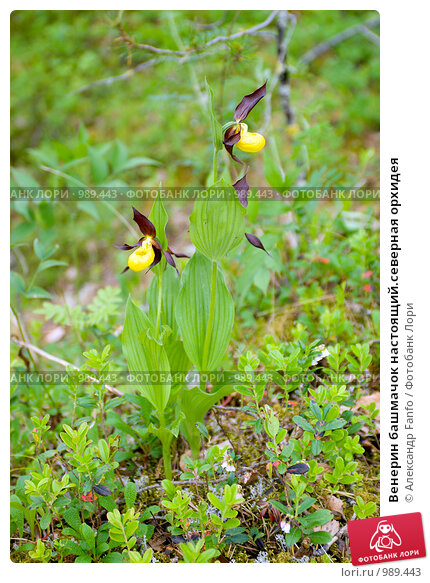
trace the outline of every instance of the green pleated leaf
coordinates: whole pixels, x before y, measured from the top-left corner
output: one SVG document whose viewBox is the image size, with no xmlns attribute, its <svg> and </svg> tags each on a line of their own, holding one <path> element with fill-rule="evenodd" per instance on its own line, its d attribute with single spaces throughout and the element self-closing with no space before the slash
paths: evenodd
<svg viewBox="0 0 430 583">
<path fill-rule="evenodd" d="M 169 361 L 170 369 L 172 373 L 172 377 L 171 381 L 173 386 L 183 384 L 183 379 L 185 375 L 191 367 L 191 363 L 185 351 L 183 343 L 180 339 L 166 344 L 165 348 Z M 177 375 L 175 379 L 175 373 L 182 373 Z"/>
<path fill-rule="evenodd" d="M 130 372 L 166 373 L 163 382 L 150 383 L 146 375 L 141 378 L 136 386 L 140 391 L 152 404 L 159 414 L 163 412 L 168 402 L 171 387 L 168 375 L 170 370 L 168 358 L 164 347 L 151 338 L 152 328 L 150 320 L 142 310 L 136 306 L 129 296 L 126 309 L 126 316 L 122 338 L 123 350 Z"/>
<path fill-rule="evenodd" d="M 224 282 L 224 277 L 215 264 L 216 282 L 215 305 L 214 314 L 206 357 L 204 359 L 204 348 L 209 317 L 211 294 L 212 263 L 200 253 L 196 252 L 186 266 L 181 279 L 181 288 L 176 306 L 176 316 L 182 335 L 185 350 L 190 360 L 199 371 L 214 370 L 219 364 L 228 346 L 234 319 L 234 306 L 232 298 Z"/>
<path fill-rule="evenodd" d="M 170 339 L 171 342 L 178 338 L 178 327 L 175 316 L 175 303 L 179 293 L 180 284 L 175 270 L 170 267 L 163 272 L 162 279 L 162 299 L 161 324 L 169 327 L 172 332 Z M 158 286 L 159 276 L 155 276 L 152 280 L 147 293 L 147 300 L 149 307 L 148 315 L 155 329 L 157 316 L 158 294 Z"/>
<path fill-rule="evenodd" d="M 209 259 L 218 261 L 243 241 L 245 227 L 244 222 L 245 210 L 239 201 L 233 187 L 220 179 L 212 188 L 225 189 L 225 200 L 196 200 L 190 219 L 190 237 L 195 247 Z"/>
<path fill-rule="evenodd" d="M 180 394 L 180 398 L 181 408 L 185 415 L 185 419 L 181 425 L 181 431 L 189 443 L 193 452 L 198 453 L 200 442 L 200 432 L 197 424 L 202 423 L 206 414 L 212 407 L 216 403 L 234 390 L 232 385 L 227 385 L 219 388 L 215 391 L 208 393 L 204 392 L 198 387 L 188 388 L 184 387 Z"/>
</svg>

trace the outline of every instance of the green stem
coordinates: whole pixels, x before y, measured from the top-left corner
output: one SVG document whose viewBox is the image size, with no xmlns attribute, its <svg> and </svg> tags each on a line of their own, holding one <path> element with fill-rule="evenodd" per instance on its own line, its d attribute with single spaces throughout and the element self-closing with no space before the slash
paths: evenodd
<svg viewBox="0 0 430 583">
<path fill-rule="evenodd" d="M 214 148 L 213 161 L 213 183 L 216 183 L 217 181 L 217 150 L 218 149 Z"/>
<path fill-rule="evenodd" d="M 205 339 L 203 350 L 202 365 L 203 371 L 206 371 L 210 343 L 211 339 L 214 316 L 215 308 L 216 291 L 217 283 L 217 264 L 214 260 L 212 263 L 211 294 L 209 314 Z"/>
<path fill-rule="evenodd" d="M 157 313 L 156 328 L 155 335 L 155 339 L 158 340 L 158 336 L 160 327 L 161 316 L 162 304 L 162 277 L 163 271 L 161 266 L 160 265 L 158 280 L 158 294 Z"/>
<path fill-rule="evenodd" d="M 165 476 L 168 480 L 172 479 L 171 451 L 170 447 L 171 439 L 166 439 L 161 439 L 162 443 L 162 453 L 164 470 Z M 160 429 L 166 428 L 166 424 L 164 414 L 164 412 L 159 412 Z"/>
</svg>

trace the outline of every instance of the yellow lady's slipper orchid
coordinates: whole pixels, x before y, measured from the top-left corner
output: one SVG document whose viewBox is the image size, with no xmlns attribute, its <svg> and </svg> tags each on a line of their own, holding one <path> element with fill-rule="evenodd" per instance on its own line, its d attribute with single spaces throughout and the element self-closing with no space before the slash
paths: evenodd
<svg viewBox="0 0 430 583">
<path fill-rule="evenodd" d="M 141 271 L 145 269 L 150 266 L 153 262 L 155 257 L 155 253 L 152 246 L 152 238 L 148 238 L 142 242 L 141 246 L 134 251 L 128 258 L 128 266 L 131 270 L 136 272 Z"/>
<path fill-rule="evenodd" d="M 257 104 L 266 94 L 266 83 L 252 93 L 244 96 L 236 108 L 234 114 L 234 121 L 224 124 L 223 129 L 223 143 L 225 148 L 233 160 L 243 165 L 243 162 L 233 153 L 233 149 L 236 144 L 241 151 L 253 153 L 260 151 L 265 145 L 265 138 L 259 133 L 248 132 L 248 124 L 242 123 L 248 115 Z"/>
<path fill-rule="evenodd" d="M 172 255 L 179 257 L 188 257 L 187 255 L 175 253 L 170 248 L 164 249 L 156 238 L 156 230 L 152 222 L 148 219 L 136 209 L 133 207 L 133 219 L 138 225 L 140 230 L 144 236 L 134 245 L 124 244 L 119 246 L 115 245 L 116 248 L 128 251 L 133 250 L 128 259 L 128 267 L 124 268 L 123 273 L 129 269 L 133 271 L 138 272 L 147 268 L 151 269 L 160 262 L 163 254 L 168 264 L 177 269 Z"/>
<path fill-rule="evenodd" d="M 247 124 L 242 123 L 240 130 L 240 140 L 235 144 L 241 151 L 254 153 L 260 151 L 265 145 L 265 137 L 258 133 L 248 132 L 248 128 Z"/>
</svg>

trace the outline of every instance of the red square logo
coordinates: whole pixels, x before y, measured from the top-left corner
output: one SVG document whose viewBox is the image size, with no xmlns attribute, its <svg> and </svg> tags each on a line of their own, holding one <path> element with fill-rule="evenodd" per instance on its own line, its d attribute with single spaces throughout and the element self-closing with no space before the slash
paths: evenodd
<svg viewBox="0 0 430 583">
<path fill-rule="evenodd" d="M 348 529 L 350 541 L 352 564 L 358 566 L 375 563 L 425 557 L 426 553 L 421 513 L 405 514 L 358 520 L 348 522 Z"/>
</svg>

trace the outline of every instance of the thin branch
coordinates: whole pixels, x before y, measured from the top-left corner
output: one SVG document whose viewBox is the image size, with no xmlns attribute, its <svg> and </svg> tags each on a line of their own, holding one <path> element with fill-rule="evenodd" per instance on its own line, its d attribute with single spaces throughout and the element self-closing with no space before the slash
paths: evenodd
<svg viewBox="0 0 430 583">
<path fill-rule="evenodd" d="M 216 37 L 202 46 L 187 50 L 180 51 L 176 50 L 166 49 L 159 48 L 151 45 L 140 43 L 136 43 L 121 29 L 121 34 L 125 42 L 134 48 L 148 51 L 157 54 L 172 55 L 180 57 L 189 55 L 197 52 L 201 52 L 220 42 L 226 42 L 240 38 L 243 36 L 250 36 L 256 34 L 262 29 L 268 26 L 275 18 L 279 11 L 274 10 L 265 21 L 251 28 L 244 31 L 240 31 L 228 36 L 220 36 Z"/>
<path fill-rule="evenodd" d="M 179 58 L 173 55 L 168 55 L 151 59 L 138 65 L 122 74 L 97 80 L 87 84 L 69 93 L 68 96 L 84 92 L 88 89 L 97 86 L 105 85 L 109 86 L 118 81 L 126 80 L 134 76 L 134 74 L 138 73 L 152 66 L 155 66 L 163 62 L 174 61 L 179 64 L 182 64 L 192 60 L 198 59 L 201 55 L 210 56 L 218 52 L 221 47 L 215 49 L 204 53 L 186 56 Z"/>
<path fill-rule="evenodd" d="M 245 35 L 249 36 L 255 34 L 260 30 L 268 26 L 275 18 L 279 11 L 275 9 L 269 16 L 265 21 L 249 29 L 244 31 L 240 31 L 229 36 L 220 36 L 213 39 L 204 45 L 204 48 L 207 48 L 219 42 L 226 42 L 240 38 Z"/>
<path fill-rule="evenodd" d="M 56 363 L 65 368 L 70 367 L 79 372 L 79 368 L 69 362 L 52 355 L 29 343 L 20 340 L 12 336 L 12 341 L 17 345 L 27 349 L 31 352 L 35 353 L 45 359 Z M 105 384 L 105 388 L 111 393 L 117 396 L 123 396 L 124 394 L 117 389 L 109 385 Z M 99 383 L 98 379 L 95 378 L 88 374 L 85 375 L 91 382 Z"/>
<path fill-rule="evenodd" d="M 302 57 L 299 62 L 303 64 L 307 64 L 313 60 L 337 45 L 347 39 L 357 34 L 362 34 L 372 42 L 379 45 L 380 41 L 379 37 L 368 29 L 378 26 L 380 22 L 379 16 L 362 24 L 357 24 L 346 29 L 340 32 L 329 39 L 317 45 Z"/>
<path fill-rule="evenodd" d="M 221 49 L 217 47 L 214 51 L 207 50 L 219 43 L 224 43 L 246 36 L 261 34 L 261 30 L 271 24 L 279 11 L 274 10 L 265 21 L 249 29 L 232 34 L 228 36 L 219 36 L 206 43 L 206 44 L 187 51 L 179 50 L 162 49 L 151 45 L 139 43 L 135 43 L 124 31 L 120 29 L 121 36 L 128 47 L 135 48 L 148 51 L 161 56 L 149 60 L 136 66 L 122 74 L 98 80 L 87 84 L 69 93 L 68 96 L 74 95 L 83 92 L 92 87 L 103 85 L 109 86 L 115 82 L 128 79 L 136 73 L 140 72 L 152 66 L 155 66 L 163 62 L 172 60 L 180 64 L 184 63 L 201 56 L 211 55 Z"/>
</svg>

